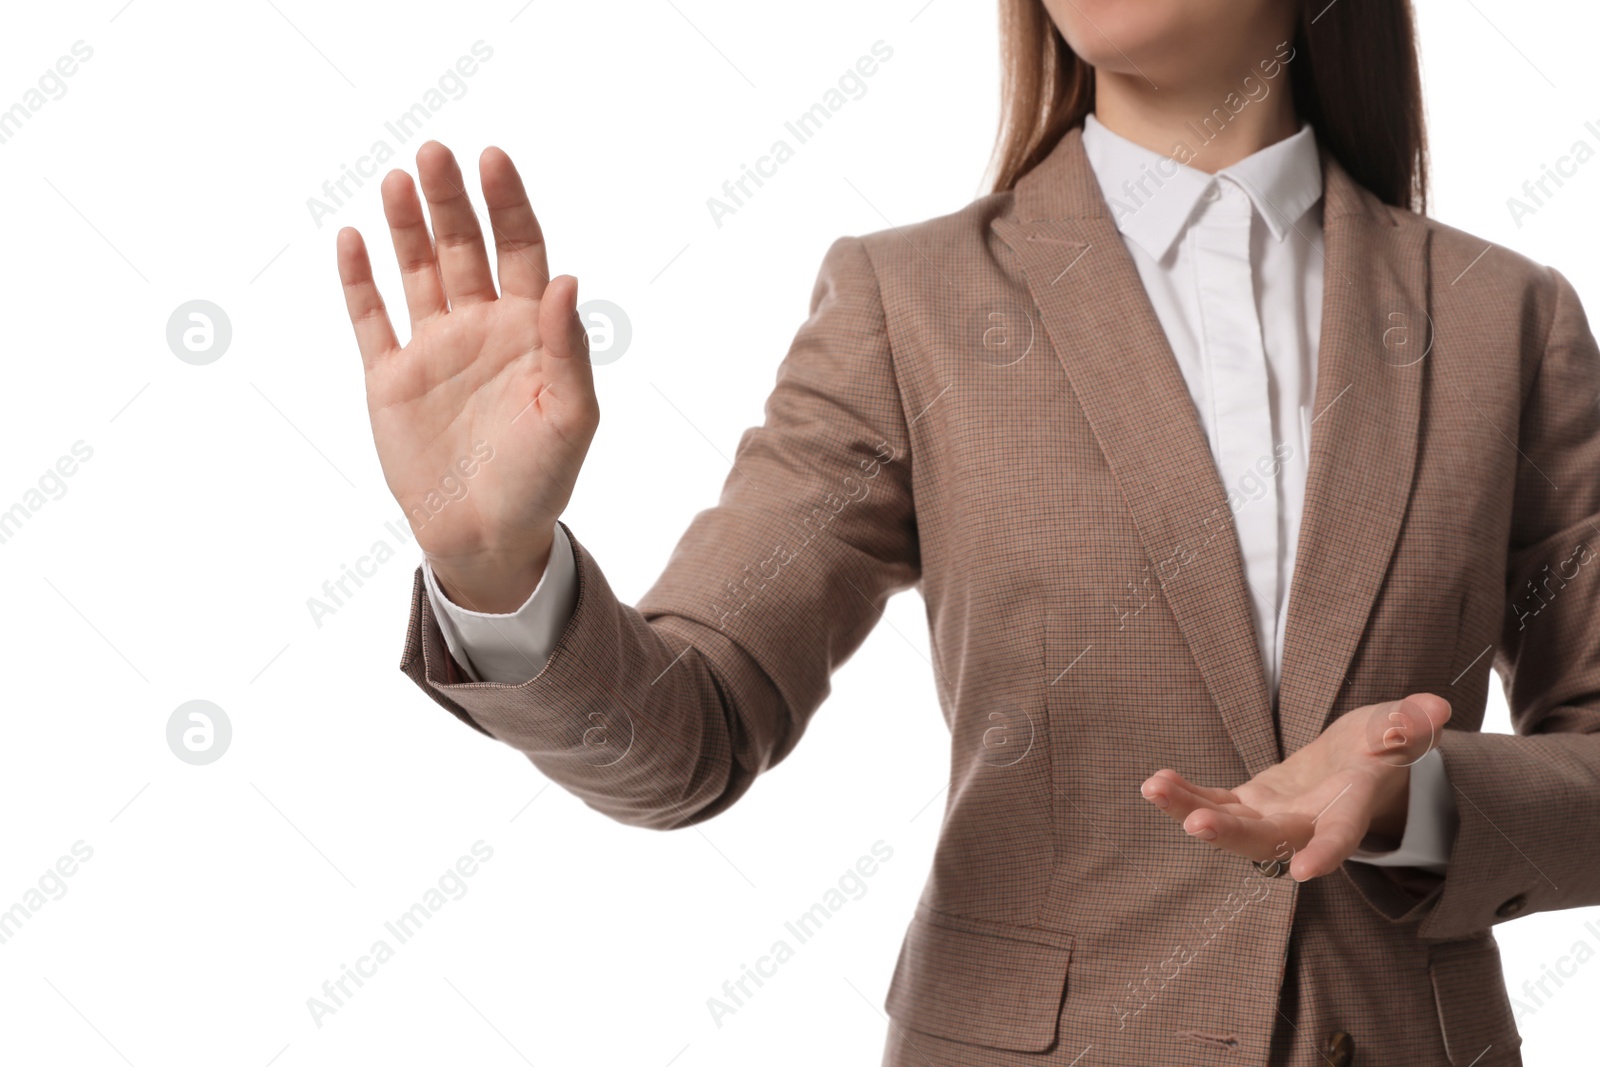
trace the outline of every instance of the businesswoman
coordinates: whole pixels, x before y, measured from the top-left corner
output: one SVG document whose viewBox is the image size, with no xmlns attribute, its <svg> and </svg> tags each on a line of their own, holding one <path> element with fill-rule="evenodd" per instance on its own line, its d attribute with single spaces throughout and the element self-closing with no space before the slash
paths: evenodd
<svg viewBox="0 0 1600 1067">
<path fill-rule="evenodd" d="M 637 608 L 623 605 L 562 513 L 600 418 L 572 276 L 549 277 L 541 232 L 510 159 L 492 147 L 479 160 L 497 272 L 450 151 L 432 142 L 417 154 L 425 213 L 407 174 L 390 173 L 382 190 L 411 320 L 411 341 L 398 344 L 356 231 L 338 235 L 339 267 L 364 364 L 371 420 L 385 475 L 424 548 L 402 667 L 430 697 L 614 819 L 659 829 L 689 825 L 722 811 L 789 750 L 893 592 L 916 586 L 926 602 L 942 708 L 952 734 L 950 790 L 937 855 L 889 989 L 887 1064 L 1509 1065 L 1521 1060 L 1491 927 L 1521 914 L 1600 903 L 1600 629 L 1595 623 L 1600 518 L 1600 356 L 1574 290 L 1561 274 L 1426 218 L 1423 125 L 1410 11 L 1396 0 L 1004 0 L 1005 92 L 995 191 L 947 217 L 833 244 L 758 427 L 745 433 L 718 505 L 700 513 Z M 1492 665 L 1504 675 L 1518 736 L 1479 734 Z M 439 511 L 431 493 L 488 445 L 469 497 Z"/>
</svg>

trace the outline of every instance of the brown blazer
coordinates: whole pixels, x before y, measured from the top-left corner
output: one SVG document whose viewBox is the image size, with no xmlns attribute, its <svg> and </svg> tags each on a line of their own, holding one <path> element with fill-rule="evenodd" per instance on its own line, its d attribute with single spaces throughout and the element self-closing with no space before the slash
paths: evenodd
<svg viewBox="0 0 1600 1067">
<path fill-rule="evenodd" d="M 916 586 L 926 602 L 937 683 L 952 737 L 950 790 L 935 862 L 888 991 L 887 1065 L 1508 1065 L 1522 1062 L 1491 926 L 1522 914 L 1600 903 L 1600 407 L 1600 354 L 1571 285 L 1557 272 L 1431 220 L 1383 205 L 1324 153 L 1326 277 L 1310 469 L 1276 710 L 1265 681 L 1229 506 L 1182 377 L 1073 131 L 1020 185 L 939 220 L 834 243 L 758 427 L 745 432 L 718 506 L 699 513 L 637 609 L 620 603 L 577 536 L 578 607 L 545 668 L 524 685 L 464 683 L 444 644 L 418 574 L 402 670 L 462 721 L 525 752 L 541 771 L 611 818 L 654 828 L 682 827 L 718 814 L 788 752 L 893 593 Z M 1314 739 L 1335 715 L 1417 691 L 1440 692 L 1455 708 L 1441 748 L 1461 817 L 1448 876 L 1416 889 L 1361 863 L 1300 886 L 1187 837 L 1137 792 L 1143 778 L 1168 765 L 1214 785 L 1235 785 Z M 1519 737 L 1479 734 L 1492 663 L 1502 671 Z"/>
</svg>

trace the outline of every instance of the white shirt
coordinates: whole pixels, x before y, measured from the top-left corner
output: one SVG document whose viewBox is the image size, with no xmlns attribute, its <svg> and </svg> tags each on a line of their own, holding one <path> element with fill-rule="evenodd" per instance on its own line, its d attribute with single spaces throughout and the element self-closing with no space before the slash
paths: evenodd
<svg viewBox="0 0 1600 1067">
<path fill-rule="evenodd" d="M 1082 145 L 1180 368 L 1211 448 L 1237 530 L 1262 659 L 1275 700 L 1281 673 L 1284 627 L 1307 475 L 1323 284 L 1322 175 L 1316 142 L 1310 125 L 1211 176 L 1111 133 L 1092 114 L 1085 119 Z M 517 684 L 538 674 L 562 633 L 576 600 L 576 571 L 569 540 L 558 524 L 546 574 L 518 612 L 496 616 L 463 609 L 444 596 L 425 561 L 425 583 L 446 644 L 460 665 L 474 679 Z M 1413 866 L 1444 873 L 1453 836 L 1455 808 L 1440 754 L 1435 749 L 1412 767 L 1407 828 L 1399 849 L 1385 853 L 1357 852 L 1352 858 L 1377 865 Z"/>
<path fill-rule="evenodd" d="M 1283 626 L 1305 485 L 1323 282 L 1320 161 L 1310 125 L 1213 176 L 1143 148 L 1107 130 L 1091 115 L 1085 120 L 1083 147 L 1187 384 L 1233 512 L 1270 692 L 1276 693 L 1281 668 Z"/>
</svg>

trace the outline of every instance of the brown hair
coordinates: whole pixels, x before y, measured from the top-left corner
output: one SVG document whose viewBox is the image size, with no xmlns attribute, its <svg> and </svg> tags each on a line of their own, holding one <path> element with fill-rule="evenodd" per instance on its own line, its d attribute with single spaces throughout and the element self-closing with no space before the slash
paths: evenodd
<svg viewBox="0 0 1600 1067">
<path fill-rule="evenodd" d="M 1290 63 L 1292 93 L 1300 116 L 1312 124 L 1319 139 L 1354 179 L 1389 205 L 1425 212 L 1427 200 L 1427 148 L 1413 12 L 1409 0 L 1343 0 L 1331 6 L 1324 0 L 1298 0 L 1302 13 L 1293 43 L 1296 60 Z M 1072 52 L 1040 0 L 999 0 L 1003 79 L 1001 121 L 994 154 L 995 192 L 1009 190 L 1094 109 L 1094 70 Z"/>
</svg>

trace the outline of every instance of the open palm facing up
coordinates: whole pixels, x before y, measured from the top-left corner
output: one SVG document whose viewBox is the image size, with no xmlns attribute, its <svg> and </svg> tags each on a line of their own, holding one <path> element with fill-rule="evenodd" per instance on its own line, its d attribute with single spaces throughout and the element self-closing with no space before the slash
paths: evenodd
<svg viewBox="0 0 1600 1067">
<path fill-rule="evenodd" d="M 600 418 L 585 334 L 576 312 L 577 280 L 567 274 L 550 280 L 542 232 L 516 169 L 504 151 L 489 147 L 480 158 L 480 175 L 497 254 L 498 294 L 483 235 L 454 155 L 441 144 L 429 141 L 417 153 L 418 172 L 433 234 L 409 175 L 398 169 L 385 176 L 381 192 L 410 317 L 411 339 L 400 345 L 373 277 L 365 242 L 355 228 L 342 229 L 337 238 L 338 267 L 364 367 L 369 416 L 382 469 L 436 575 L 450 598 L 478 611 L 515 611 L 538 582 L 549 554 L 554 523 L 565 508 Z"/>
<path fill-rule="evenodd" d="M 1449 703 L 1435 694 L 1417 693 L 1400 700 L 1356 708 L 1340 716 L 1314 741 L 1232 790 L 1195 785 L 1173 769 L 1160 770 L 1143 784 L 1141 794 L 1180 824 L 1187 833 L 1220 848 L 1262 863 L 1285 863 L 1292 878 L 1302 881 L 1333 872 L 1356 851 L 1367 834 L 1398 840 L 1405 829 L 1411 765 L 1436 746 L 1438 733 L 1452 714 Z"/>
</svg>

